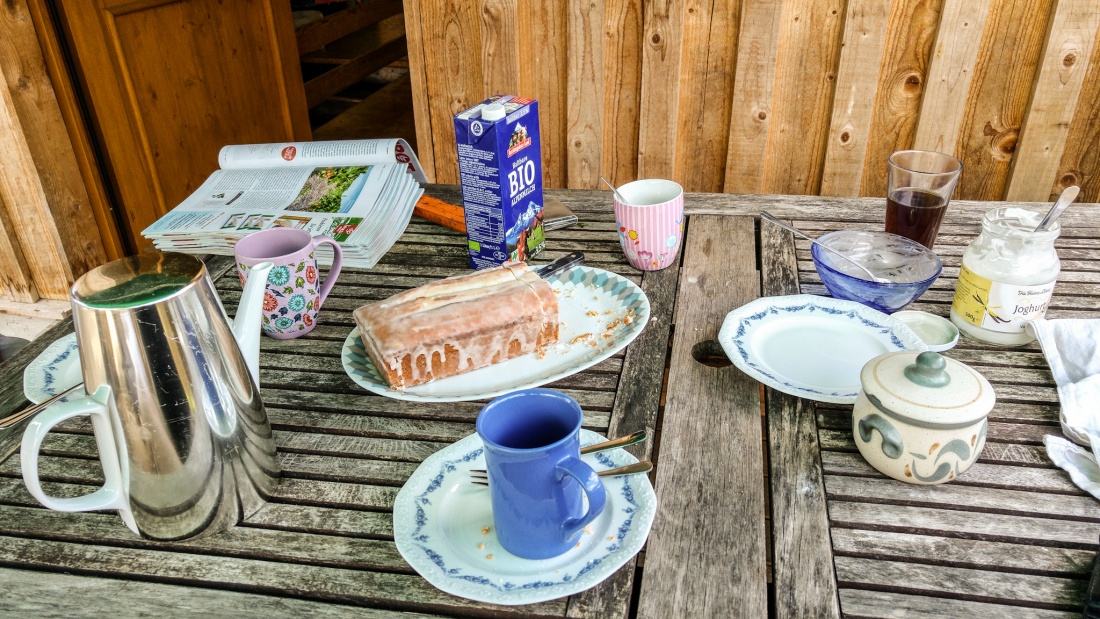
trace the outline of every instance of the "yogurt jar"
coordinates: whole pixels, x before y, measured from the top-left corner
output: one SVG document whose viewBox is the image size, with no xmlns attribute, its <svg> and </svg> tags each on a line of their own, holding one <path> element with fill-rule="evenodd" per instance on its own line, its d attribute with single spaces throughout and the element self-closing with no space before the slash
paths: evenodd
<svg viewBox="0 0 1100 619">
<path fill-rule="evenodd" d="M 1027 322 L 1044 316 L 1060 271 L 1060 262 L 1053 243 L 1060 233 L 1060 225 L 1056 222 L 1046 231 L 1034 232 L 1044 214 L 1013 207 L 1000 207 L 988 211 L 983 218 L 981 233 L 965 250 L 950 314 L 951 320 L 965 336 L 988 343 L 1009 346 L 1023 345 L 1035 340 L 1025 329 Z"/>
</svg>

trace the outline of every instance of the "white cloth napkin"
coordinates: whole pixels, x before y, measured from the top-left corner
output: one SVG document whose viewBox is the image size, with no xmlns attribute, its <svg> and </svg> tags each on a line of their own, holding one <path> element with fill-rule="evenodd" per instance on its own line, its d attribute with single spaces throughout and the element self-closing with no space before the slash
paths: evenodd
<svg viewBox="0 0 1100 619">
<path fill-rule="evenodd" d="M 1061 405 L 1060 420 L 1064 434 L 1079 444 L 1090 445 L 1089 435 L 1100 437 L 1100 345 L 1100 319 L 1066 319 L 1048 320 L 1040 318 L 1029 322 L 1027 328 L 1038 340 L 1055 380 Z"/>
<path fill-rule="evenodd" d="M 1060 421 L 1064 435 L 1082 445 L 1091 446 L 1091 453 L 1061 438 L 1050 435 L 1044 437 L 1047 454 L 1056 465 L 1067 471 L 1075 484 L 1100 499 L 1100 427 L 1100 319 L 1064 319 L 1054 320 L 1038 319 L 1028 323 L 1026 328 L 1037 338 L 1054 377 L 1061 405 Z"/>
<path fill-rule="evenodd" d="M 1094 457 L 1089 451 L 1066 440 L 1052 435 L 1045 435 L 1044 440 L 1048 455 L 1056 465 L 1067 471 L 1074 483 L 1100 500 L 1100 467 Z"/>
</svg>

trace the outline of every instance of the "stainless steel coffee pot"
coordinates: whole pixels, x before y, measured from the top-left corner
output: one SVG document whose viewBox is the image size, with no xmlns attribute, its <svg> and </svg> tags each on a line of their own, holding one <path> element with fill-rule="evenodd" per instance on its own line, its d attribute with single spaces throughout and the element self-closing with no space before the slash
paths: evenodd
<svg viewBox="0 0 1100 619">
<path fill-rule="evenodd" d="M 115 261 L 88 272 L 73 285 L 70 295 L 87 397 L 55 405 L 36 416 L 22 436 L 21 463 L 26 488 L 46 507 L 62 511 L 117 510 L 128 528 L 145 538 L 170 541 L 223 530 L 258 510 L 275 489 L 280 475 L 274 439 L 257 386 L 260 311 L 269 263 L 257 266 L 248 281 L 232 329 L 203 263 L 193 256 L 179 253 L 149 253 Z M 78 415 L 90 415 L 106 482 L 101 489 L 78 498 L 54 498 L 42 492 L 37 469 L 39 451 L 46 434 L 59 422 Z"/>
</svg>

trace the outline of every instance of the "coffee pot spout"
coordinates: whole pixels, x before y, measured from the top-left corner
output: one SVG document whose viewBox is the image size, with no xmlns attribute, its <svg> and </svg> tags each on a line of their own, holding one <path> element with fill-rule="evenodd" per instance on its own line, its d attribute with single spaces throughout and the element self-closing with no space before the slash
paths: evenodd
<svg viewBox="0 0 1100 619">
<path fill-rule="evenodd" d="M 232 327 L 236 341 L 257 386 L 259 385 L 259 351 L 261 330 L 260 325 L 264 295 L 269 271 L 274 267 L 273 262 L 264 262 L 253 266 L 249 270 Z"/>
</svg>

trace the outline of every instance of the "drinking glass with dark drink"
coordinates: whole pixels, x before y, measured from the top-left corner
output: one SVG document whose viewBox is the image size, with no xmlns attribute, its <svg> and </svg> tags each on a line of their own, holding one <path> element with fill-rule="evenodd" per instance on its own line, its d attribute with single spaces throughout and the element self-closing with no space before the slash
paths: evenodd
<svg viewBox="0 0 1100 619">
<path fill-rule="evenodd" d="M 891 233 L 901 235 L 932 248 L 947 207 L 962 169 L 962 163 L 954 156 L 932 151 L 909 150 L 895 152 L 889 158 L 887 207 L 885 231 Z"/>
</svg>

